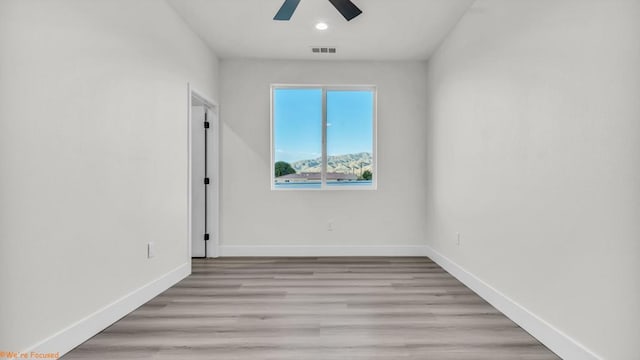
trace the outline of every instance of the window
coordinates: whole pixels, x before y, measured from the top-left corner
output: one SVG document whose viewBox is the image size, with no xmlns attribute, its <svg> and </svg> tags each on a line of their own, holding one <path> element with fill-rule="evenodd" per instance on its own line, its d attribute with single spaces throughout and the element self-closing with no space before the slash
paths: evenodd
<svg viewBox="0 0 640 360">
<path fill-rule="evenodd" d="M 340 190 L 353 189 L 375 189 L 377 181 L 376 166 L 376 89 L 372 86 L 312 86 L 278 85 L 272 87 L 271 141 L 272 147 L 272 189 L 277 190 L 306 189 Z"/>
</svg>

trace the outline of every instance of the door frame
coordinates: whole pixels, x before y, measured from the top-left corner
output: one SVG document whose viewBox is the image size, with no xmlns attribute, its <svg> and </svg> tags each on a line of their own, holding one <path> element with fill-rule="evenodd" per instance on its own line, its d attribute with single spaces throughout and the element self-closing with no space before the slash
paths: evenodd
<svg viewBox="0 0 640 360">
<path fill-rule="evenodd" d="M 207 161 L 208 175 L 210 182 L 208 186 L 207 196 L 208 208 L 207 215 L 209 223 L 209 231 L 210 236 L 205 257 L 218 257 L 220 254 L 219 207 L 220 200 L 219 191 L 219 175 L 220 137 L 219 114 L 219 105 L 208 96 L 187 83 L 187 102 L 188 106 L 187 119 L 187 138 L 188 155 L 187 178 L 187 218 L 188 258 L 191 259 L 192 255 L 192 183 L 193 151 L 192 130 L 193 132 L 192 109 L 194 99 L 206 105 L 208 109 L 210 127 L 207 133 L 209 144 L 207 154 Z"/>
</svg>

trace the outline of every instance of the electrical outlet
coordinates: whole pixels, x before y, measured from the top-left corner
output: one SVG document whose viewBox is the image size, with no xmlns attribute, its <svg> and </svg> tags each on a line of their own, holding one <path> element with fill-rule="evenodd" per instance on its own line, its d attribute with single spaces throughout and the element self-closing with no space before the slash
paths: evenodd
<svg viewBox="0 0 640 360">
<path fill-rule="evenodd" d="M 149 259 L 155 257 L 155 251 L 156 251 L 154 242 L 148 242 L 147 249 L 147 255 Z"/>
<path fill-rule="evenodd" d="M 461 236 L 459 232 L 457 233 L 455 234 L 457 234 L 456 241 L 456 245 L 459 246 L 460 246 L 460 240 Z"/>
<path fill-rule="evenodd" d="M 333 231 L 334 229 L 334 221 L 335 220 L 331 219 L 329 221 L 328 219 L 327 231 Z"/>
</svg>

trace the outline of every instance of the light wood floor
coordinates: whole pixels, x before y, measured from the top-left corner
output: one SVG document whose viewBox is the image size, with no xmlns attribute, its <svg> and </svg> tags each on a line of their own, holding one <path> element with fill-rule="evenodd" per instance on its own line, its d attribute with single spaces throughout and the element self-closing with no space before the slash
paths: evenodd
<svg viewBox="0 0 640 360">
<path fill-rule="evenodd" d="M 506 359 L 560 359 L 548 349 L 429 259 L 416 257 L 334 257 L 319 258 L 230 258 L 193 261 L 193 274 L 69 353 L 63 359 L 248 359 L 298 360 L 365 359 L 491 360 Z"/>
</svg>

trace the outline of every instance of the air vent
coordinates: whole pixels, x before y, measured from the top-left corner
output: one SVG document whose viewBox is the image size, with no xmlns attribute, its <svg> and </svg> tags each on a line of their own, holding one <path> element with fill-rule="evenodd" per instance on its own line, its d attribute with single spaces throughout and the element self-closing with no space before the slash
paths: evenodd
<svg viewBox="0 0 640 360">
<path fill-rule="evenodd" d="M 336 48 L 334 47 L 312 47 L 311 49 L 313 54 L 335 54 L 336 52 Z"/>
</svg>

